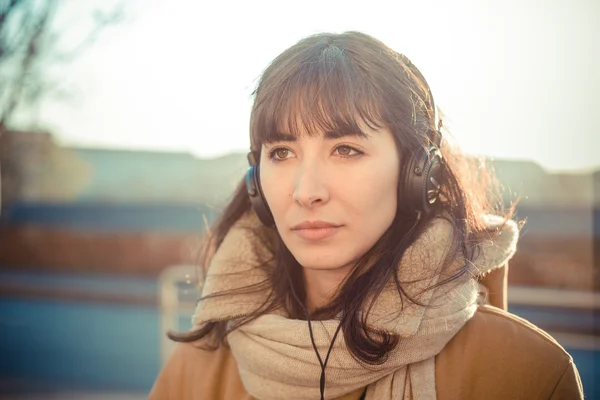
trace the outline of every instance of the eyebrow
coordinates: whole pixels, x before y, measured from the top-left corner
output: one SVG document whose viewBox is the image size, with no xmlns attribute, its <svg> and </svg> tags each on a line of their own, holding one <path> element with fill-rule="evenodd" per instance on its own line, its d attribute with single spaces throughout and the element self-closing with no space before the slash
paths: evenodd
<svg viewBox="0 0 600 400">
<path fill-rule="evenodd" d="M 365 133 L 361 131 L 350 131 L 332 130 L 324 133 L 324 138 L 329 140 L 333 140 L 338 139 L 345 137 L 352 137 L 364 139 L 368 139 L 371 137 Z M 272 143 L 277 142 L 293 142 L 297 141 L 297 136 L 291 134 L 279 132 L 274 132 L 270 137 L 268 141 Z"/>
</svg>

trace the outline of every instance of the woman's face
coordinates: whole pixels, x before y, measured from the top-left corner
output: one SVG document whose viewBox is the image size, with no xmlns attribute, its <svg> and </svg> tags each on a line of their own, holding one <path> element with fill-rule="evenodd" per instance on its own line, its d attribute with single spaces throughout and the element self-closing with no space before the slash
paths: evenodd
<svg viewBox="0 0 600 400">
<path fill-rule="evenodd" d="M 305 268 L 320 270 L 329 270 L 346 267 L 351 268 L 377 241 L 390 226 L 396 214 L 400 161 L 392 133 L 386 128 L 374 130 L 365 125 L 362 129 L 366 136 L 342 132 L 322 132 L 318 135 L 282 136 L 278 142 L 263 146 L 260 164 L 260 177 L 263 190 L 278 230 L 285 244 L 299 263 Z"/>
</svg>

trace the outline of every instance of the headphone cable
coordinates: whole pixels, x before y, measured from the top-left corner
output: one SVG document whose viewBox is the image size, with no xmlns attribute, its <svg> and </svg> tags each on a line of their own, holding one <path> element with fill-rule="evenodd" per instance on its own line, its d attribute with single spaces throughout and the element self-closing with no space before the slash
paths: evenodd
<svg viewBox="0 0 600 400">
<path fill-rule="evenodd" d="M 334 344 L 338 334 L 341 329 L 343 320 L 339 324 L 335 332 L 329 347 L 324 362 L 322 359 L 318 351 L 314 337 L 310 316 L 310 314 L 304 304 L 300 300 L 295 292 L 291 279 L 291 277 L 288 270 L 288 274 L 287 274 L 290 285 L 291 291 L 294 298 L 306 314 L 309 331 L 310 336 L 312 345 L 318 360 L 321 367 L 320 386 L 320 400 L 324 400 L 325 380 L 325 370 Z"/>
</svg>

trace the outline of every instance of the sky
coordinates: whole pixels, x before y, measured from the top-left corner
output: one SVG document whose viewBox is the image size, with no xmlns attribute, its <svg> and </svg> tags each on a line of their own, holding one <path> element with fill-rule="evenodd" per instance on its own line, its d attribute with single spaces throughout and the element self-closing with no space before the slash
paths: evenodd
<svg viewBox="0 0 600 400">
<path fill-rule="evenodd" d="M 509 0 L 502 2 L 457 0 L 391 1 L 240 1 L 126 0 L 127 21 L 106 31 L 83 56 L 60 72 L 66 86 L 77 91 L 71 100 L 47 99 L 38 108 L 34 124 L 50 130 L 63 145 L 190 152 L 201 157 L 213 157 L 234 151 L 248 151 L 248 128 L 251 94 L 262 71 L 274 57 L 301 38 L 317 32 L 356 30 L 371 34 L 399 52 L 406 54 L 428 79 L 436 102 L 448 117 L 444 121 L 464 152 L 496 158 L 533 160 L 550 171 L 576 171 L 600 166 L 600 133 L 595 115 L 599 108 L 600 76 L 600 2 L 593 0 Z M 73 0 L 63 2 L 58 27 L 64 26 L 65 44 L 84 27 L 90 3 Z"/>
</svg>

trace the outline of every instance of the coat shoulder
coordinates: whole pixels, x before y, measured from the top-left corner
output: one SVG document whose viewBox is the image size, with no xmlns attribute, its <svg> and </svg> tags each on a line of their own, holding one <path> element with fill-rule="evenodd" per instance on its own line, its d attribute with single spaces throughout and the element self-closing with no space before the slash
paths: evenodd
<svg viewBox="0 0 600 400">
<path fill-rule="evenodd" d="M 468 329 L 479 335 L 484 335 L 493 343 L 500 346 L 514 340 L 511 346 L 520 348 L 538 356 L 544 356 L 551 359 L 556 362 L 572 362 L 572 358 L 558 342 L 549 334 L 525 319 L 506 311 L 493 306 L 486 305 L 479 307 L 474 317 L 467 325 Z"/>
<path fill-rule="evenodd" d="M 439 394 L 452 393 L 458 397 L 439 396 L 439 400 L 455 398 L 521 399 L 538 398 L 542 399 L 583 398 L 580 378 L 572 358 L 549 334 L 527 321 L 510 313 L 491 306 L 481 306 L 472 318 L 436 358 L 436 384 Z"/>
<path fill-rule="evenodd" d="M 217 350 L 209 350 L 200 342 L 198 343 L 178 343 L 160 372 L 150 392 L 149 399 L 153 400 L 214 399 L 251 399 L 245 391 L 237 370 L 237 364 L 228 347 L 221 345 Z"/>
</svg>

